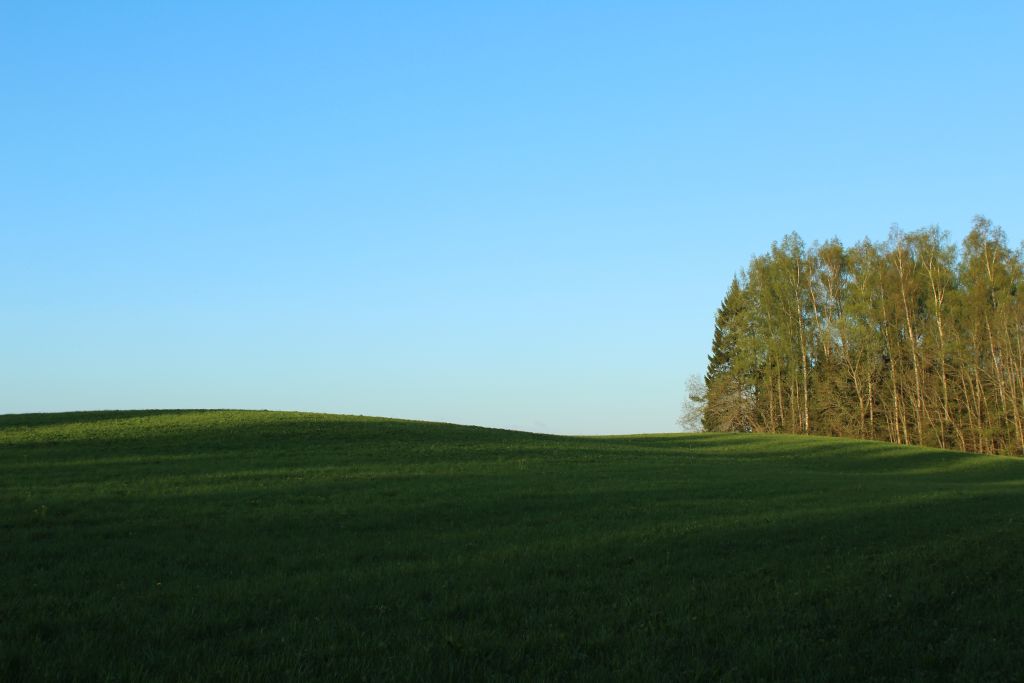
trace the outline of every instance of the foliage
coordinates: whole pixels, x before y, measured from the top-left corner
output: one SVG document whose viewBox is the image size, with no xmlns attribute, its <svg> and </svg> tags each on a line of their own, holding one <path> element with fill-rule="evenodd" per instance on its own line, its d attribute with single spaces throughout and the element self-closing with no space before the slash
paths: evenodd
<svg viewBox="0 0 1024 683">
<path fill-rule="evenodd" d="M 718 314 L 708 377 L 728 376 L 729 391 L 713 392 L 714 381 L 709 381 L 704 409 L 705 427 L 725 431 L 752 431 L 850 436 L 987 453 L 1024 454 L 1024 254 L 1007 247 L 1005 232 L 978 216 L 959 251 L 937 227 L 906 233 L 894 228 L 885 243 L 862 242 L 847 250 L 836 239 L 809 247 L 794 233 L 772 246 L 770 253 L 754 258 L 738 283 L 734 281 Z M 743 415 L 743 420 L 718 419 L 718 415 Z"/>
<path fill-rule="evenodd" d="M 708 369 L 704 379 L 705 388 L 702 395 L 691 389 L 690 400 L 703 407 L 702 424 L 704 431 L 750 431 L 752 418 L 747 408 L 749 402 L 746 394 L 748 383 L 743 373 L 743 365 L 738 362 L 744 316 L 744 302 L 738 280 L 734 278 L 726 295 L 717 313 L 711 354 L 708 359 Z"/>
<path fill-rule="evenodd" d="M 693 432 L 704 431 L 704 425 L 707 402 L 707 387 L 705 379 L 693 374 L 687 381 L 687 395 L 679 418 L 676 422 L 686 431 Z"/>
</svg>

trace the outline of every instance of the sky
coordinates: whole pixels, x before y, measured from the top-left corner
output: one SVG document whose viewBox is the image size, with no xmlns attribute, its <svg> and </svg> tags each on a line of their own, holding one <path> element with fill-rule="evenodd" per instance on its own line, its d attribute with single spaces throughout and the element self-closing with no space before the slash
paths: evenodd
<svg viewBox="0 0 1024 683">
<path fill-rule="evenodd" d="M 624 2 L 401 3 L 287 2 L 0 2 L 0 413 L 137 408 L 247 408 L 377 415 L 560 433 L 597 434 L 675 431 L 687 377 L 704 372 L 716 308 L 734 274 L 789 231 L 813 241 L 884 239 L 893 223 L 907 230 L 937 224 L 959 240 L 979 212 L 1004 227 L 1013 246 L 1024 238 L 1024 3 Z"/>
</svg>

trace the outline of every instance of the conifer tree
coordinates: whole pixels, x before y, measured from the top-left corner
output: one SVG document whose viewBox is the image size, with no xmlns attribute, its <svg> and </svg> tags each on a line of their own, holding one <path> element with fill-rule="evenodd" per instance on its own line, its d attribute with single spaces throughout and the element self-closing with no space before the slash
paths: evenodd
<svg viewBox="0 0 1024 683">
<path fill-rule="evenodd" d="M 705 377 L 705 382 L 709 387 L 716 378 L 725 374 L 729 371 L 732 359 L 735 353 L 737 342 L 736 337 L 735 320 L 739 311 L 741 291 L 739 285 L 738 279 L 734 277 L 726 294 L 716 313 L 714 334 L 712 344 L 712 351 L 708 358 L 708 368 Z"/>
<path fill-rule="evenodd" d="M 708 367 L 705 376 L 705 408 L 702 424 L 705 431 L 749 431 L 748 409 L 741 370 L 737 362 L 739 358 L 739 345 L 744 307 L 742 290 L 738 279 L 734 277 L 727 293 L 716 313 L 712 351 L 708 358 Z"/>
</svg>

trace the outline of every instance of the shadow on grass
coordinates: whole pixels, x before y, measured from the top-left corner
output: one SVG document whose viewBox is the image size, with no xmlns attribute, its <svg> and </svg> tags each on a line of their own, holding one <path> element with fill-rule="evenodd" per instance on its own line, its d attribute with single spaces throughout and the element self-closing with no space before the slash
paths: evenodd
<svg viewBox="0 0 1024 683">
<path fill-rule="evenodd" d="M 759 459 L 776 461 L 780 464 L 791 464 L 796 461 L 803 465 L 817 468 L 862 471 L 896 472 L 983 469 L 1024 474 L 1024 457 L 984 455 L 937 448 L 898 445 L 880 441 L 809 435 L 717 433 L 697 433 L 693 434 L 610 437 L 579 437 L 614 449 L 627 444 L 642 452 L 666 451 L 684 454 L 734 459 L 738 461 Z"/>
<path fill-rule="evenodd" d="M 567 640 L 592 660 L 620 655 L 620 668 L 652 659 L 667 671 L 681 664 L 673 648 L 687 644 L 686 666 L 735 667 L 735 678 L 805 678 L 830 668 L 838 678 L 934 678 L 975 651 L 987 652 L 1002 666 L 1021 662 L 1021 650 L 1012 644 L 1024 625 L 1024 593 L 1014 590 L 1024 562 L 1005 542 L 1018 532 L 1004 521 L 1009 510 L 1020 509 L 1020 493 L 979 491 L 936 498 L 914 495 L 861 505 L 852 501 L 804 505 L 766 519 L 766 513 L 786 507 L 763 494 L 764 511 L 724 516 L 705 508 L 654 507 L 634 515 L 635 491 L 623 488 L 538 494 L 504 488 L 498 476 L 491 483 L 467 481 L 445 502 L 420 489 L 415 500 L 363 497 L 339 508 L 337 483 L 303 483 L 164 498 L 134 539 L 104 529 L 132 516 L 118 514 L 125 499 L 97 497 L 93 503 L 99 525 L 77 525 L 85 553 L 56 566 L 56 573 L 95 570 L 110 556 L 133 559 L 110 565 L 91 599 L 122 606 L 132 618 L 117 612 L 95 626 L 133 625 L 126 642 L 140 646 L 166 628 L 171 646 L 193 653 L 191 630 L 215 629 L 199 661 L 207 664 L 236 653 L 229 632 L 252 633 L 266 651 L 286 659 L 297 634 L 314 633 L 339 613 L 359 631 L 374 635 L 366 660 L 384 666 L 390 657 L 417 657 L 428 667 L 427 646 L 442 646 L 429 656 L 453 662 L 452 638 L 505 672 L 515 672 L 521 657 L 499 645 L 524 633 L 538 633 L 536 647 L 556 670 L 579 670 L 573 652 L 545 644 Z M 138 575 L 161 578 L 177 601 L 152 592 L 126 603 L 119 587 L 139 584 Z M 16 642 L 38 647 L 27 628 L 13 620 L 7 625 Z M 350 648 L 362 647 L 338 629 L 323 632 Z M 301 629 L 279 634 L 274 628 L 287 616 Z M 790 663 L 770 677 L 779 653 L 788 653 Z M 111 660 L 129 656 L 131 647 L 106 651 Z M 661 491 L 654 502 L 671 503 L 673 491 Z M 933 643 L 943 643 L 941 660 L 926 649 Z M 280 501 L 271 508 L 252 507 L 260 499 Z M 17 549 L 26 557 L 40 551 L 26 544 Z"/>
</svg>

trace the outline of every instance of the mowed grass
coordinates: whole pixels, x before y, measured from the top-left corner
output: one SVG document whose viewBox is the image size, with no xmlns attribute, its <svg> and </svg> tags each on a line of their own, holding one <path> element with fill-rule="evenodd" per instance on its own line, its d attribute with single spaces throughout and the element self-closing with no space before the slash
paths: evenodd
<svg viewBox="0 0 1024 683">
<path fill-rule="evenodd" d="M 1013 680 L 1024 676 L 1024 461 L 838 439 L 720 434 L 584 438 L 549 436 L 439 424 L 315 414 L 231 411 L 156 411 L 0 416 L 0 680 L 683 680 Z"/>
</svg>

